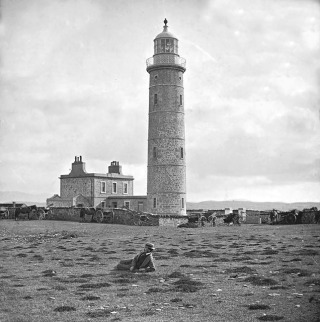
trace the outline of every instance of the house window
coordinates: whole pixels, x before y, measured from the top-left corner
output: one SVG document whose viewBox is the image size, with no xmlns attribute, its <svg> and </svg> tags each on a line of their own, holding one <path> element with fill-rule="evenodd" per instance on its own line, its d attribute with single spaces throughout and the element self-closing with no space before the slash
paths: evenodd
<svg viewBox="0 0 320 322">
<path fill-rule="evenodd" d="M 157 152 L 156 147 L 153 147 L 153 158 L 157 158 Z"/>
<path fill-rule="evenodd" d="M 125 182 L 123 184 L 123 194 L 128 194 L 128 184 L 129 183 Z"/>
<path fill-rule="evenodd" d="M 157 198 L 153 198 L 153 208 L 156 208 L 157 206 Z"/>
<path fill-rule="evenodd" d="M 101 208 L 105 208 L 106 206 L 106 202 L 102 201 L 101 204 Z"/>
<path fill-rule="evenodd" d="M 130 201 L 125 201 L 124 203 L 124 207 L 128 209 L 130 208 Z"/>
<path fill-rule="evenodd" d="M 116 194 L 117 192 L 117 184 L 118 183 L 114 182 L 112 184 L 112 193 Z"/>
<path fill-rule="evenodd" d="M 117 208 L 117 202 L 112 202 L 112 208 Z"/>
<path fill-rule="evenodd" d="M 106 182 L 105 181 L 101 181 L 101 193 L 106 193 Z"/>
<path fill-rule="evenodd" d="M 182 95 L 180 95 L 180 105 L 183 105 L 183 102 Z"/>
<path fill-rule="evenodd" d="M 182 197 L 181 202 L 181 206 L 183 210 L 185 207 L 184 197 L 183 199 Z"/>
<path fill-rule="evenodd" d="M 154 94 L 154 105 L 157 105 L 158 103 L 158 99 L 157 94 Z"/>
</svg>

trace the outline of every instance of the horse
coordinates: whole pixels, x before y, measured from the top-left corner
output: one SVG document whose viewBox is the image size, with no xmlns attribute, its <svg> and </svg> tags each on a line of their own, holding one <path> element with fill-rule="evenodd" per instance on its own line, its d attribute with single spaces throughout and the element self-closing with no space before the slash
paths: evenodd
<svg viewBox="0 0 320 322">
<path fill-rule="evenodd" d="M 14 215 L 14 218 L 16 222 L 19 218 L 19 216 L 20 214 L 27 215 L 28 220 L 30 220 L 30 213 L 37 213 L 38 209 L 36 205 L 31 205 L 33 206 L 29 206 L 16 208 Z"/>
<path fill-rule="evenodd" d="M 278 215 L 279 217 L 277 210 L 273 209 L 270 213 L 270 224 L 276 224 L 278 221 Z"/>
<path fill-rule="evenodd" d="M 217 217 L 216 216 L 216 212 L 212 213 L 210 216 L 209 214 L 208 221 L 212 226 L 216 226 L 216 221 Z"/>
<path fill-rule="evenodd" d="M 0 219 L 8 219 L 9 217 L 9 210 L 5 207 L 0 207 Z"/>
<path fill-rule="evenodd" d="M 80 211 L 80 222 L 85 222 L 86 220 L 86 215 L 90 217 L 87 217 L 87 220 L 88 218 L 90 222 L 92 221 L 95 214 L 95 210 L 92 206 L 91 208 L 87 207 L 82 207 Z M 90 218 L 91 215 L 91 220 Z"/>
</svg>

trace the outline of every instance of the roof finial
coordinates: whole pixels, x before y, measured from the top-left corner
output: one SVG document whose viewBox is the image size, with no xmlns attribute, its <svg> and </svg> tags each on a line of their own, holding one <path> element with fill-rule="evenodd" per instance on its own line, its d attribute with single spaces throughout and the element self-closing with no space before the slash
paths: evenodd
<svg viewBox="0 0 320 322">
<path fill-rule="evenodd" d="M 165 22 L 165 27 L 166 27 L 168 22 L 166 18 L 165 17 L 164 24 Z"/>
</svg>

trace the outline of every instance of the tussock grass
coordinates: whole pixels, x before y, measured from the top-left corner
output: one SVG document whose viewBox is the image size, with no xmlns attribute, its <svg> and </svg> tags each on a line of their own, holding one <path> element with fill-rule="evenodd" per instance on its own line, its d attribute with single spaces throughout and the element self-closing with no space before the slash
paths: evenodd
<svg viewBox="0 0 320 322">
<path fill-rule="evenodd" d="M 154 293 L 163 293 L 171 291 L 168 289 L 166 289 L 158 287 L 153 287 L 149 288 L 146 292 L 147 294 Z"/>
<path fill-rule="evenodd" d="M 284 289 L 289 289 L 289 287 L 288 286 L 280 285 L 274 285 L 276 286 L 272 286 L 271 285 L 270 290 L 277 290 L 281 289 L 286 290 Z"/>
<path fill-rule="evenodd" d="M 306 249 L 301 249 L 295 252 L 291 252 L 291 255 L 306 256 L 314 256 L 319 255 L 319 251 L 313 250 L 314 249 L 310 249 L 304 248 Z"/>
<path fill-rule="evenodd" d="M 53 289 L 59 291 L 63 291 L 67 290 L 67 287 L 61 285 L 57 285 L 53 287 Z"/>
<path fill-rule="evenodd" d="M 247 266 L 243 266 L 241 267 L 231 268 L 226 270 L 226 273 L 238 273 L 253 274 L 257 272 L 257 270 Z"/>
<path fill-rule="evenodd" d="M 76 308 L 72 306 L 60 306 L 56 308 L 53 310 L 56 312 L 65 312 L 76 311 Z"/>
<path fill-rule="evenodd" d="M 55 270 L 49 269 L 47 270 L 46 270 L 42 272 L 43 276 L 48 277 L 52 277 L 57 275 L 55 274 L 57 274 Z"/>
<path fill-rule="evenodd" d="M 20 253 L 14 256 L 18 257 L 27 257 L 27 254 L 23 253 Z"/>
<path fill-rule="evenodd" d="M 298 268 L 288 268 L 281 271 L 285 274 L 297 274 L 299 276 L 311 276 L 312 274 L 313 273 L 309 271 L 304 269 Z"/>
<path fill-rule="evenodd" d="M 261 310 L 270 309 L 270 306 L 269 305 L 261 304 L 252 304 L 248 306 L 248 309 L 251 310 Z"/>
<path fill-rule="evenodd" d="M 39 261 L 44 261 L 45 259 L 43 256 L 39 255 L 34 255 L 32 258 Z"/>
<path fill-rule="evenodd" d="M 175 303 L 178 302 L 182 302 L 182 299 L 180 298 L 174 298 L 169 301 Z"/>
<path fill-rule="evenodd" d="M 251 276 L 245 279 L 244 278 L 244 282 L 249 282 L 254 285 L 261 286 L 267 286 L 280 284 L 277 281 L 271 278 L 267 278 L 260 276 Z"/>
<path fill-rule="evenodd" d="M 78 288 L 83 289 L 97 289 L 106 287 L 110 287 L 111 285 L 111 284 L 106 282 L 102 282 L 100 283 L 88 283 L 79 285 Z"/>
<path fill-rule="evenodd" d="M 203 285 L 203 283 L 202 282 L 193 280 L 188 277 L 183 277 L 173 283 L 174 287 L 173 289 L 176 291 L 180 292 L 184 292 L 188 293 L 195 292 L 199 291 Z"/>
<path fill-rule="evenodd" d="M 100 296 L 92 295 L 87 295 L 83 297 L 82 296 L 81 300 L 86 300 L 90 301 L 99 300 L 100 298 Z"/>
<path fill-rule="evenodd" d="M 182 273 L 178 271 L 174 271 L 174 272 L 166 276 L 169 278 L 181 278 L 185 277 L 185 274 Z"/>
<path fill-rule="evenodd" d="M 152 309 L 144 309 L 143 311 L 142 309 L 141 315 L 144 316 L 152 316 L 158 313 Z"/>
<path fill-rule="evenodd" d="M 261 255 L 274 255 L 279 253 L 279 252 L 278 250 L 274 250 L 268 249 L 269 250 L 265 250 L 261 252 Z"/>
<path fill-rule="evenodd" d="M 319 286 L 320 284 L 320 278 L 316 278 L 308 280 L 304 283 L 304 284 L 309 286 L 313 284 Z"/>
<path fill-rule="evenodd" d="M 108 316 L 110 316 L 112 311 L 108 309 L 100 309 L 98 310 L 90 311 L 86 313 L 87 316 L 91 318 L 110 317 Z"/>
<path fill-rule="evenodd" d="M 78 277 L 82 278 L 89 278 L 95 276 L 92 274 L 83 274 Z"/>
<path fill-rule="evenodd" d="M 127 278 L 121 278 L 113 280 L 114 283 L 123 284 L 127 284 L 131 283 L 136 282 L 136 280 Z"/>
<path fill-rule="evenodd" d="M 284 318 L 283 316 L 271 315 L 263 315 L 265 316 L 257 317 L 258 320 L 263 321 L 276 321 L 283 320 Z"/>
<path fill-rule="evenodd" d="M 257 320 L 264 313 L 272 313 L 261 318 L 276 322 L 279 318 L 294 322 L 300 322 L 302 317 L 307 321 L 316 321 L 320 283 L 318 266 L 320 255 L 304 256 L 304 250 L 317 251 L 319 234 L 317 225 L 265 226 L 217 227 L 213 230 L 210 226 L 192 231 L 177 229 L 173 227 L 135 227 L 116 225 L 44 221 L 25 222 L 19 226 L 13 221 L 1 221 L 0 234 L 1 262 L 0 271 L 0 290 L 4 293 L 0 315 L 5 320 L 7 314 L 14 321 L 28 322 L 35 321 L 58 322 L 77 321 L 158 321 L 211 321 L 215 319 L 232 322 Z M 152 273 L 135 273 L 113 270 L 119 259 L 127 258 L 128 250 L 137 253 L 146 241 L 154 242 L 157 248 L 154 254 L 157 270 Z M 291 297 L 294 288 L 305 296 L 299 298 Z M 260 252 L 276 250 L 279 254 L 263 256 Z M 281 296 L 272 298 L 267 295 L 278 289 Z M 69 239 L 62 239 L 61 231 L 70 232 Z M 30 244 L 25 243 L 29 234 L 34 241 Z M 239 277 L 231 280 L 226 273 Z M 82 237 L 75 241 L 72 233 Z M 3 241 L 1 237 L 8 237 L 11 241 Z M 60 262 L 74 265 L 64 267 Z M 301 235 L 305 241 L 301 249 Z M 248 236 L 256 241 L 247 242 Z M 269 304 L 272 310 L 262 306 Z M 69 311 L 61 306 L 70 306 Z M 295 259 L 299 259 L 299 263 L 294 265 Z M 25 253 L 29 256 L 16 256 Z M 308 273 L 303 274 L 302 268 Z M 56 275 L 49 273 L 55 271 Z"/>
</svg>

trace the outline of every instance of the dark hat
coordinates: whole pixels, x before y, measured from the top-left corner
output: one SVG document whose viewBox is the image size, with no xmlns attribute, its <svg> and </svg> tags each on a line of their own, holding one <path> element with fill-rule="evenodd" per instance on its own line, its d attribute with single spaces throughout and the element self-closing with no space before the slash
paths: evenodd
<svg viewBox="0 0 320 322">
<path fill-rule="evenodd" d="M 145 245 L 148 249 L 153 250 L 155 249 L 154 244 L 150 243 L 146 243 Z"/>
</svg>

